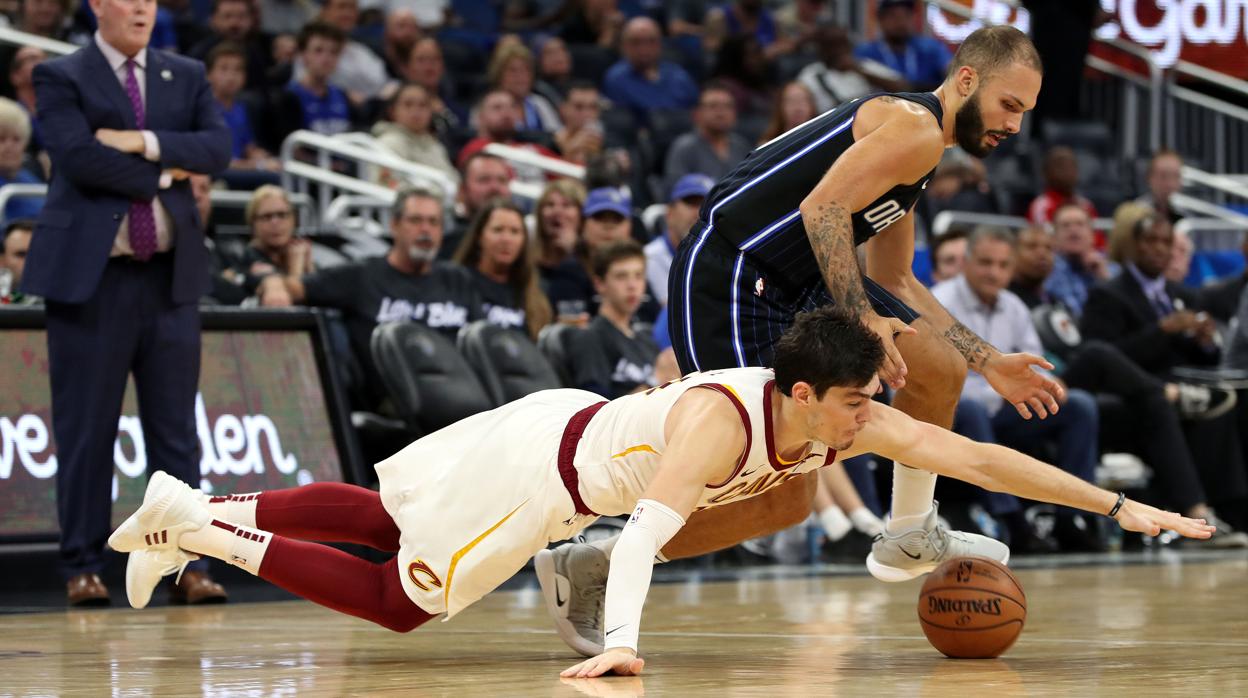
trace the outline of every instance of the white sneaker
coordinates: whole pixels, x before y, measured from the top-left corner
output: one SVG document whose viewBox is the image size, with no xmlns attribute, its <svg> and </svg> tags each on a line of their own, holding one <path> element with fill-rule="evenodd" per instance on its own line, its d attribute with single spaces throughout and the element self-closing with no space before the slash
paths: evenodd
<svg viewBox="0 0 1248 698">
<path fill-rule="evenodd" d="M 163 471 L 156 471 L 150 478 L 142 504 L 137 511 L 124 521 L 108 539 L 109 546 L 120 552 L 131 552 L 142 549 L 161 549 L 174 550 L 178 548 L 178 541 L 182 533 L 200 529 L 212 519 L 203 502 L 202 494 Z"/>
<path fill-rule="evenodd" d="M 162 578 L 170 574 L 177 573 L 176 584 L 188 563 L 200 559 L 199 555 L 176 548 L 140 549 L 129 553 L 126 571 L 126 590 L 128 601 L 133 608 L 142 609 L 148 604 L 155 589 L 159 584 Z"/>
<path fill-rule="evenodd" d="M 1006 564 L 1009 558 L 1009 547 L 999 541 L 982 535 L 949 530 L 937 522 L 937 503 L 933 501 L 933 507 L 922 526 L 895 535 L 885 532 L 876 537 L 866 563 L 871 575 L 884 582 L 897 582 L 906 581 L 928 573 L 947 560 L 962 557 L 984 557 Z"/>
<path fill-rule="evenodd" d="M 588 658 L 603 653 L 604 641 L 602 618 L 609 563 L 605 555 L 596 547 L 582 543 L 567 543 L 552 550 L 539 550 L 534 559 L 535 571 L 550 614 L 560 637 L 571 648 Z"/>
</svg>

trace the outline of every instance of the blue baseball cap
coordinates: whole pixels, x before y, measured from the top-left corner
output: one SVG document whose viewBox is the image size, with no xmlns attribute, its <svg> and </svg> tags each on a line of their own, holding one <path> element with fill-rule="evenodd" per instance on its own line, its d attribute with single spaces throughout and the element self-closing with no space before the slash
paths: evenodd
<svg viewBox="0 0 1248 698">
<path fill-rule="evenodd" d="M 630 197 L 619 188 L 611 187 L 602 187 L 591 190 L 588 194 L 583 207 L 583 215 L 588 218 L 605 211 L 614 212 L 627 218 L 632 215 Z"/>
<path fill-rule="evenodd" d="M 682 176 L 673 187 L 669 201 L 677 201 L 691 196 L 706 197 L 714 185 L 714 181 L 709 176 L 694 173 Z"/>
</svg>

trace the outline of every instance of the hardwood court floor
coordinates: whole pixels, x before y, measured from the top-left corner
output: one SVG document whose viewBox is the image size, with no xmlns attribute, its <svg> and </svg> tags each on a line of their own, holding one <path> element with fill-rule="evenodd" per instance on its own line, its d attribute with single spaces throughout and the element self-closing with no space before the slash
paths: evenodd
<svg viewBox="0 0 1248 698">
<path fill-rule="evenodd" d="M 1248 555 L 1242 554 L 1159 564 L 1015 569 L 1027 593 L 1029 616 L 1022 638 L 1003 659 L 970 661 L 943 659 L 923 638 L 914 613 L 919 581 L 887 586 L 864 576 L 829 576 L 792 569 L 746 569 L 733 581 L 691 581 L 656 585 L 648 603 L 642 638 L 647 665 L 644 677 L 562 682 L 556 674 L 575 660 L 551 632 L 536 588 L 496 593 L 448 623 L 434 622 L 408 635 L 397 635 L 302 602 L 239 604 L 214 607 L 54 612 L 0 617 L 0 696 L 252 695 L 535 696 L 791 696 L 920 696 L 1127 695 L 1248 696 Z"/>
</svg>

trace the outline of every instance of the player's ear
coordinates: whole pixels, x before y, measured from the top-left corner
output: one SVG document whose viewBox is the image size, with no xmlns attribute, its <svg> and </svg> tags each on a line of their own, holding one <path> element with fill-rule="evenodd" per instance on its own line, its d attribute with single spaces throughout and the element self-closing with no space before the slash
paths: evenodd
<svg viewBox="0 0 1248 698">
<path fill-rule="evenodd" d="M 796 381 L 790 391 L 792 397 L 799 405 L 806 406 L 815 399 L 814 390 L 810 384 L 802 381 Z"/>
<path fill-rule="evenodd" d="M 980 79 L 976 70 L 967 64 L 959 67 L 955 75 L 955 85 L 959 95 L 963 98 L 968 98 L 974 93 L 978 86 Z"/>
</svg>

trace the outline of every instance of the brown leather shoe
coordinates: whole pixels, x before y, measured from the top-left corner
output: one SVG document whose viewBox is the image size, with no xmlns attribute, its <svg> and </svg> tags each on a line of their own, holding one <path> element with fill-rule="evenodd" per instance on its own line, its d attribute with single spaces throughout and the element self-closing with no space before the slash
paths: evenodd
<svg viewBox="0 0 1248 698">
<path fill-rule="evenodd" d="M 82 573 L 71 578 L 67 584 L 67 600 L 69 605 L 78 607 L 91 606 L 108 606 L 111 602 L 108 590 L 97 573 Z"/>
<path fill-rule="evenodd" d="M 223 603 L 227 601 L 227 594 L 222 585 L 212 580 L 207 573 L 195 571 L 187 571 L 182 574 L 181 580 L 172 587 L 170 597 L 171 602 L 176 603 L 190 604 Z"/>
</svg>

